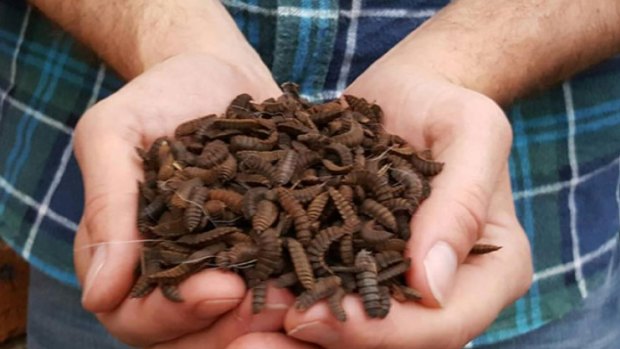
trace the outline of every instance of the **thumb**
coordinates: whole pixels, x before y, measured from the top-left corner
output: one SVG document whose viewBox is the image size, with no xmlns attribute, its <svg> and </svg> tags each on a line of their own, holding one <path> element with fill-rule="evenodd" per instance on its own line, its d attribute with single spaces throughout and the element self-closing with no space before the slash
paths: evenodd
<svg viewBox="0 0 620 349">
<path fill-rule="evenodd" d="M 505 165 L 509 149 L 511 136 L 509 126 L 503 121 L 498 122 L 500 115 L 494 115 L 475 121 L 471 120 L 464 125 L 456 125 L 454 132 L 447 132 L 453 139 L 448 140 L 436 138 L 438 160 L 445 163 L 444 169 L 432 182 L 432 193 L 413 216 L 411 226 L 412 235 L 408 244 L 408 250 L 412 259 L 412 268 L 408 276 L 411 284 L 422 293 L 424 304 L 434 306 L 442 306 L 448 301 L 458 267 L 464 261 L 472 247 L 479 238 L 487 221 L 487 212 L 490 199 L 496 187 L 502 169 Z"/>
<path fill-rule="evenodd" d="M 112 310 L 123 300 L 133 281 L 133 273 L 138 257 L 139 244 L 121 242 L 139 239 L 136 225 L 138 188 L 136 184 L 143 174 L 134 154 L 134 146 L 140 144 L 139 132 L 131 132 L 130 117 L 117 117 L 118 110 L 104 112 L 107 108 L 103 105 L 96 106 L 81 119 L 75 131 L 75 152 L 83 178 L 85 190 L 85 208 L 76 239 L 75 254 L 74 258 L 77 275 L 83 287 L 83 306 L 93 312 L 102 312 Z"/>
</svg>

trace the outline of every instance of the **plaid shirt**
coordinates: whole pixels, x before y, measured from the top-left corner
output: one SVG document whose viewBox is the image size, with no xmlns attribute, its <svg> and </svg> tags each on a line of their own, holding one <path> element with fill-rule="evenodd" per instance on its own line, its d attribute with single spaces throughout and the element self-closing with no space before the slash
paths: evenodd
<svg viewBox="0 0 620 349">
<path fill-rule="evenodd" d="M 532 245 L 535 273 L 533 285 L 528 293 L 503 312 L 485 334 L 474 340 L 473 345 L 495 342 L 527 332 L 562 316 L 606 280 L 612 267 L 611 258 L 619 246 L 620 182 L 620 58 L 615 58 L 603 63 L 544 93 L 515 103 L 508 112 L 515 134 L 510 160 L 510 169 L 517 213 Z M 22 1 L 5 0 L 0 3 L 0 235 L 36 267 L 63 282 L 77 286 L 72 263 L 72 241 L 82 212 L 83 192 L 80 173 L 72 152 L 73 127 L 86 108 L 117 90 L 124 83 L 91 52 Z M 248 39 L 271 69 L 277 81 L 297 81 L 306 96 L 315 100 L 335 97 L 376 59 L 448 2 L 444 0 L 391 1 L 365 0 L 224 0 L 225 4 Z"/>
</svg>

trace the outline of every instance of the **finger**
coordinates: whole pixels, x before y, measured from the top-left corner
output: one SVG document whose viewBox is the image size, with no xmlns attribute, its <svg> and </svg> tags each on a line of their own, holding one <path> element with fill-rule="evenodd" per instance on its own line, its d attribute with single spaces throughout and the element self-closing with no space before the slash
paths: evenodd
<svg viewBox="0 0 620 349">
<path fill-rule="evenodd" d="M 76 240 L 76 248 L 75 260 L 77 275 L 83 286 L 83 304 L 86 309 L 95 312 L 107 311 L 116 307 L 123 299 L 132 283 L 134 266 L 138 256 L 138 243 L 107 243 L 134 240 L 139 237 L 136 225 L 137 209 L 137 182 L 143 176 L 133 146 L 140 143 L 140 137 L 135 126 L 118 118 L 113 118 L 106 114 L 108 103 L 103 103 L 99 107 L 95 108 L 81 120 L 76 130 L 75 152 L 83 176 L 85 192 L 85 210 L 78 232 L 80 238 Z M 95 245 L 91 248 L 77 244 L 78 240 Z"/>
<path fill-rule="evenodd" d="M 134 346 L 145 346 L 173 339 L 208 327 L 221 315 L 234 309 L 242 302 L 246 287 L 240 277 L 233 273 L 212 269 L 200 272 L 183 281 L 179 286 L 179 292 L 184 301 L 179 303 L 172 302 L 164 297 L 158 288 L 145 298 L 125 300 L 115 311 L 98 314 L 99 320 L 104 323 L 109 331 L 124 342 Z"/>
<path fill-rule="evenodd" d="M 292 295 L 285 290 L 272 287 L 268 287 L 265 307 L 259 314 L 252 314 L 252 293 L 248 292 L 242 303 L 235 309 L 222 317 L 207 330 L 188 335 L 178 339 L 154 346 L 155 349 L 180 348 L 184 348 L 188 349 L 197 348 L 203 349 L 208 348 L 225 348 L 237 338 L 249 333 L 256 332 L 264 332 L 279 331 L 282 327 L 284 318 L 288 309 L 294 301 Z"/>
<path fill-rule="evenodd" d="M 443 308 L 429 308 L 413 302 L 401 303 L 393 301 L 389 314 L 385 319 L 368 319 L 359 298 L 351 296 L 345 297 L 343 305 L 347 314 L 347 322 L 338 322 L 331 314 L 325 304 L 319 304 L 305 313 L 290 311 L 285 321 L 286 332 L 292 337 L 328 348 L 410 348 L 441 349 L 460 348 L 490 325 L 504 307 L 511 303 L 526 291 L 530 284 L 532 272 L 527 241 L 517 224 L 512 231 L 497 225 L 488 225 L 485 229 L 484 240 L 492 243 L 502 245 L 502 249 L 488 255 L 470 257 L 461 266 L 456 276 L 454 297 L 449 298 Z"/>
<path fill-rule="evenodd" d="M 319 347 L 297 340 L 296 340 L 281 333 L 270 333 L 263 332 L 259 333 L 251 333 L 243 336 L 233 341 L 226 349 L 316 349 Z"/>
</svg>

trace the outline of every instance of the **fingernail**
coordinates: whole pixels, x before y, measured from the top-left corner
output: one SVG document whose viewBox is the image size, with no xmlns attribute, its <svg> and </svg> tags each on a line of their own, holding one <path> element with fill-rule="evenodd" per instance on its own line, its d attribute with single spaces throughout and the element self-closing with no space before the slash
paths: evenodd
<svg viewBox="0 0 620 349">
<path fill-rule="evenodd" d="M 238 298 L 226 298 L 222 299 L 214 299 L 203 301 L 195 306 L 194 313 L 198 318 L 205 319 L 220 315 L 232 309 L 241 303 L 242 299 Z"/>
<path fill-rule="evenodd" d="M 318 320 L 302 324 L 289 331 L 287 335 L 304 341 L 317 343 L 324 345 L 331 343 L 335 343 L 339 341 L 340 337 L 339 333 L 334 329 L 323 322 Z"/>
<path fill-rule="evenodd" d="M 457 257 L 455 252 L 449 244 L 443 241 L 438 241 L 427 254 L 423 262 L 429 286 L 434 297 L 441 306 L 443 306 L 448 297 L 453 284 L 457 268 Z"/>
<path fill-rule="evenodd" d="M 107 245 L 101 245 L 96 248 L 91 260 L 90 266 L 86 275 L 82 297 L 83 302 L 88 296 L 94 285 L 99 274 L 105 263 L 107 250 Z"/>
</svg>

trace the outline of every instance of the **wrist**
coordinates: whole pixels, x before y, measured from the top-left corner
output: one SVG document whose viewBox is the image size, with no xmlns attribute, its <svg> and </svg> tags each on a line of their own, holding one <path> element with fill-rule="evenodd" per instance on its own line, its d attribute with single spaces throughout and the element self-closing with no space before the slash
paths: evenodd
<svg viewBox="0 0 620 349">
<path fill-rule="evenodd" d="M 205 53 L 240 69 L 254 69 L 259 70 L 263 73 L 268 70 L 257 54 L 238 29 L 235 23 L 226 10 L 219 1 L 210 1 L 198 0 L 184 2 L 183 8 L 175 9 L 176 13 L 162 18 L 158 16 L 163 12 L 161 8 L 146 9 L 136 25 L 136 51 L 134 56 L 136 60 L 131 68 L 136 75 L 171 57 L 183 54 Z"/>
<path fill-rule="evenodd" d="M 620 5 L 606 0 L 567 0 L 550 2 L 539 0 L 529 2 L 500 0 L 490 2 L 482 0 L 460 0 L 452 3 L 412 33 L 389 52 L 385 58 L 391 62 L 417 70 L 431 71 L 458 85 L 482 93 L 503 106 L 522 96 L 553 85 L 588 67 L 609 57 L 619 51 L 620 39 Z"/>
</svg>

